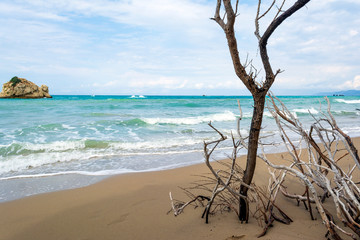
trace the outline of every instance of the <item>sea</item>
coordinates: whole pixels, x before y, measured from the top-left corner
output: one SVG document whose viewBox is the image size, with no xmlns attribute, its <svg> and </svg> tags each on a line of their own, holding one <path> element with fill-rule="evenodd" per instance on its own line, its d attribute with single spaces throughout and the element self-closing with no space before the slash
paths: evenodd
<svg viewBox="0 0 360 240">
<path fill-rule="evenodd" d="M 51 99 L 0 99 L 0 203 L 36 194 L 86 186 L 117 174 L 163 170 L 185 166 L 203 162 L 203 142 L 217 139 L 219 135 L 207 124 L 210 123 L 230 139 L 219 146 L 213 156 L 214 160 L 223 159 L 231 155 L 232 145 L 230 138 L 232 132 L 236 137 L 237 119 L 239 115 L 238 100 L 242 108 L 243 116 L 240 128 L 241 134 L 247 136 L 252 114 L 253 99 L 249 96 L 155 96 L 131 95 L 127 96 L 83 95 L 56 95 Z M 331 110 L 341 129 L 352 137 L 360 137 L 360 96 L 330 96 Z M 283 96 L 279 98 L 307 130 L 314 121 L 314 117 L 321 117 L 321 109 L 326 111 L 326 102 L 322 96 Z M 283 151 L 275 122 L 269 111 L 265 110 L 261 134 L 268 139 L 269 143 L 275 144 L 268 147 L 265 151 L 272 152 Z M 246 154 L 246 150 L 240 150 L 239 154 Z M 296 139 L 296 134 L 290 135 Z"/>
</svg>

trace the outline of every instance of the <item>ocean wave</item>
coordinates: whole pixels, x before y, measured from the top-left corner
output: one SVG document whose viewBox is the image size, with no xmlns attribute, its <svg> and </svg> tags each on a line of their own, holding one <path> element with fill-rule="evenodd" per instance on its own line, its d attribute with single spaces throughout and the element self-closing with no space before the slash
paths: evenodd
<svg viewBox="0 0 360 240">
<path fill-rule="evenodd" d="M 48 124 L 43 124 L 32 127 L 22 129 L 23 132 L 26 133 L 34 131 L 38 131 L 39 132 L 44 131 L 42 132 L 49 131 L 56 131 L 63 130 L 66 125 L 58 123 L 52 123 Z"/>
<path fill-rule="evenodd" d="M 314 114 L 318 114 L 319 112 L 319 111 L 312 107 L 311 108 L 301 109 L 303 108 L 297 109 L 296 109 L 291 110 L 297 114 L 310 114 L 308 113 Z"/>
<path fill-rule="evenodd" d="M 219 131 L 230 139 L 232 135 L 236 138 L 238 137 L 237 134 L 237 129 L 218 129 Z M 247 137 L 249 135 L 249 131 L 246 129 L 241 128 L 240 130 L 240 134 L 244 137 Z M 212 132 L 214 132 L 213 129 Z"/>
<path fill-rule="evenodd" d="M 336 110 L 338 111 L 334 110 L 336 111 L 331 111 L 332 114 L 336 116 L 355 116 L 360 115 L 360 111 L 352 111 Z"/>
<path fill-rule="evenodd" d="M 107 113 L 97 112 L 94 112 L 90 113 L 84 114 L 84 116 L 97 117 L 108 117 L 119 116 L 120 114 Z"/>
<path fill-rule="evenodd" d="M 186 138 L 175 138 L 173 139 L 163 139 L 155 141 L 118 142 L 93 140 L 89 139 L 85 139 L 74 141 L 58 141 L 50 143 L 39 144 L 33 143 L 21 143 L 15 142 L 8 145 L 0 145 L 0 174 L 12 171 L 14 172 L 43 166 L 45 165 L 63 163 L 74 161 L 81 165 L 81 162 L 96 158 L 101 159 L 109 157 L 116 157 L 138 155 L 148 155 L 177 154 L 186 153 L 199 150 L 200 148 L 194 149 L 194 146 L 199 146 L 203 141 L 202 139 Z"/>
<path fill-rule="evenodd" d="M 251 119 L 253 115 L 253 113 L 251 112 L 246 112 L 244 113 L 243 114 L 243 119 Z M 264 111 L 263 116 L 266 118 L 273 118 L 272 114 L 268 111 Z M 296 117 L 296 113 L 294 111 L 292 114 L 295 114 Z"/>
<path fill-rule="evenodd" d="M 177 138 L 179 139 L 173 138 L 175 139 L 166 139 L 155 141 L 148 141 L 126 142 L 114 142 L 109 145 L 114 150 L 118 149 L 119 150 L 125 150 L 127 151 L 134 150 L 155 149 L 159 152 L 163 149 L 170 149 L 168 148 L 191 146 L 197 144 L 203 143 L 203 139 L 189 138 Z"/>
<path fill-rule="evenodd" d="M 296 111 L 295 112 L 296 108 L 295 110 L 291 112 L 291 116 L 292 115 L 291 117 L 288 113 L 284 112 L 285 116 L 289 117 L 290 118 L 294 117 L 295 118 L 297 119 L 298 117 Z M 269 111 L 265 111 L 264 113 L 264 117 L 269 118 L 273 118 L 273 116 Z M 303 110 L 303 113 L 307 113 L 309 112 L 305 110 L 304 112 Z M 300 114 L 301 116 L 301 113 Z"/>
<path fill-rule="evenodd" d="M 126 126 L 144 126 L 148 123 L 142 119 L 138 118 L 134 118 L 134 119 L 125 120 L 121 121 L 117 121 L 116 123 L 117 125 Z"/>
<path fill-rule="evenodd" d="M 3 157 L 9 156 L 16 155 L 26 156 L 30 154 L 50 152 L 63 152 L 80 149 L 104 148 L 109 147 L 110 142 L 104 141 L 84 139 L 84 140 L 61 141 L 57 141 L 48 143 L 32 143 L 26 142 L 22 143 L 18 142 L 14 142 L 8 145 L 0 145 L 0 156 Z"/>
<path fill-rule="evenodd" d="M 193 129 L 184 129 L 180 131 L 180 133 L 185 134 L 191 134 L 195 133 L 195 130 Z"/>
<path fill-rule="evenodd" d="M 190 108 L 197 108 L 202 107 L 206 107 L 208 106 L 203 106 L 203 105 L 195 103 L 187 103 L 182 106 L 184 106 Z"/>
<path fill-rule="evenodd" d="M 26 147 L 24 147 L 24 144 L 18 143 L 13 143 L 9 145 L 1 145 L 0 148 L 0 156 L 6 157 L 5 156 L 17 155 L 21 155 L 25 156 L 31 154 L 31 153 L 35 153 L 44 152 L 44 150 L 42 149 L 29 149 Z"/>
<path fill-rule="evenodd" d="M 160 138 L 149 140 L 142 139 L 137 141 L 116 141 L 89 139 L 69 140 L 44 143 L 16 142 L 6 145 L 0 145 L 0 175 L 12 173 L 25 173 L 42 172 L 46 169 L 66 169 L 66 166 L 76 166 L 75 169 L 81 166 L 90 166 L 93 162 L 102 161 L 106 159 L 118 159 L 114 163 L 129 158 L 141 158 L 141 156 L 173 155 L 176 154 L 189 154 L 202 151 L 202 144 L 204 140 L 209 141 L 214 140 L 219 136 L 215 133 L 189 137 L 185 134 L 179 134 L 175 137 L 171 138 Z"/>
<path fill-rule="evenodd" d="M 74 174 L 90 176 L 105 176 L 119 174 L 123 173 L 155 171 L 174 168 L 200 162 L 200 158 L 192 159 L 186 159 L 185 161 L 169 162 L 166 164 L 155 164 L 154 166 L 140 167 L 139 169 L 139 164 L 141 164 L 143 157 L 148 158 L 147 156 L 166 155 L 188 154 L 199 153 L 203 151 L 202 149 L 198 149 L 194 150 L 186 150 L 162 152 L 123 154 L 124 155 L 109 154 L 108 156 L 92 156 L 92 160 L 96 157 L 99 159 L 104 159 L 104 157 L 114 159 L 118 159 L 124 156 L 130 156 L 136 163 L 125 164 L 128 166 L 122 166 L 115 163 L 107 163 L 103 166 L 102 161 L 100 161 L 100 165 L 93 167 L 83 167 L 84 170 L 61 170 L 65 168 L 59 168 L 54 165 L 48 170 L 32 171 L 31 170 L 39 166 L 39 158 L 37 158 L 38 164 L 34 164 L 33 160 L 29 158 L 26 164 L 23 160 L 20 165 L 8 164 L 4 163 L 0 161 L 0 174 L 5 173 L 3 176 L 0 175 L 0 180 L 7 180 L 31 178 L 38 178 Z M 52 158 L 51 162 L 43 162 L 43 166 L 56 163 L 60 163 Z M 218 150 L 231 150 L 233 147 L 219 147 Z M 4 171 L 5 168 L 10 166 L 14 167 L 8 171 Z M 108 170 L 109 164 L 111 164 L 112 168 Z M 21 171 L 28 168 L 30 171 Z M 11 172 L 13 173 L 11 175 L 5 174 Z M 132 157 L 137 156 L 135 159 Z M 100 168 L 104 167 L 104 170 Z M 50 170 L 52 172 L 46 172 Z"/>
<path fill-rule="evenodd" d="M 64 130 L 72 130 L 77 128 L 64 124 L 56 123 L 52 123 L 50 124 L 42 124 L 34 126 L 22 128 L 14 130 L 14 132 L 13 133 L 18 136 L 26 136 L 44 133 L 48 133 L 53 132 L 53 133 L 58 132 L 60 132 Z"/>
<path fill-rule="evenodd" d="M 264 113 L 264 117 L 271 118 L 273 118 L 272 114 L 268 111 L 264 111 L 263 115 Z"/>
<path fill-rule="evenodd" d="M 122 174 L 126 173 L 149 172 L 158 171 L 175 168 L 192 164 L 196 163 L 200 163 L 199 162 L 198 160 L 194 160 L 189 162 L 184 163 L 182 162 L 174 163 L 162 166 L 153 167 L 148 169 L 136 170 L 129 168 L 107 169 L 95 171 L 72 170 L 67 171 L 63 171 L 44 173 L 24 174 L 2 177 L 0 177 L 0 181 L 13 180 L 18 179 L 41 178 L 52 177 L 56 176 L 69 175 L 73 175 L 96 176 L 108 176 Z"/>
<path fill-rule="evenodd" d="M 183 147 L 190 146 L 202 143 L 205 137 L 201 136 L 190 138 L 183 135 L 169 139 L 164 138 L 151 141 L 145 141 L 142 139 L 137 139 L 137 141 L 113 141 L 105 140 L 85 139 L 77 140 L 57 141 L 46 143 L 14 142 L 7 145 L 0 145 L 0 160 L 12 156 L 27 156 L 33 154 L 39 154 L 43 153 L 45 155 L 51 153 L 61 154 L 66 152 L 95 150 L 98 151 L 119 152 L 123 153 L 132 151 L 142 152 L 142 150 L 148 150 L 161 151 L 177 147 Z"/>
<path fill-rule="evenodd" d="M 353 127 L 348 126 L 346 127 L 342 127 L 342 129 L 341 129 L 344 133 L 357 136 L 360 135 L 360 127 L 358 126 L 351 126 Z"/>
<path fill-rule="evenodd" d="M 214 122 L 235 121 L 236 120 L 236 116 L 233 112 L 229 111 L 225 111 L 224 113 L 210 114 L 212 115 L 202 116 L 193 117 L 177 118 L 145 118 L 141 119 L 148 124 L 153 124 L 151 125 L 160 124 L 164 124 L 185 125 L 192 125 L 209 122 L 211 121 Z"/>
<path fill-rule="evenodd" d="M 62 124 L 62 128 L 72 130 L 72 129 L 76 129 L 76 127 L 72 127 L 72 126 L 66 124 Z"/>
<path fill-rule="evenodd" d="M 341 103 L 352 104 L 359 104 L 360 103 L 360 99 L 356 100 L 350 100 L 340 99 L 336 99 L 334 100 Z"/>
<path fill-rule="evenodd" d="M 110 170 L 102 170 L 93 172 L 89 171 L 65 171 L 50 173 L 29 174 L 27 175 L 18 175 L 0 178 L 0 181 L 5 180 L 21 179 L 32 178 L 40 178 L 57 176 L 75 174 L 79 175 L 92 176 L 105 176 L 118 174 L 125 173 L 129 173 L 136 172 L 136 171 L 129 169 L 114 169 Z"/>
</svg>

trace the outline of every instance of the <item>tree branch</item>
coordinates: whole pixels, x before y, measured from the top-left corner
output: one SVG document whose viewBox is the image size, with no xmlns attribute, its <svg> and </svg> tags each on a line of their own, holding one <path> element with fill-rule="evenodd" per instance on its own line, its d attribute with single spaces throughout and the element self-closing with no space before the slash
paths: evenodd
<svg viewBox="0 0 360 240">
<path fill-rule="evenodd" d="M 298 0 L 298 1 L 294 3 L 291 7 L 280 15 L 281 16 L 276 17 L 268 27 L 259 41 L 259 45 L 260 53 L 265 72 L 266 73 L 265 82 L 262 88 L 266 91 L 268 91 L 273 83 L 275 79 L 275 78 L 271 65 L 269 61 L 269 57 L 267 51 L 267 44 L 268 40 L 274 31 L 279 27 L 281 23 L 309 2 L 311 0 Z"/>
</svg>

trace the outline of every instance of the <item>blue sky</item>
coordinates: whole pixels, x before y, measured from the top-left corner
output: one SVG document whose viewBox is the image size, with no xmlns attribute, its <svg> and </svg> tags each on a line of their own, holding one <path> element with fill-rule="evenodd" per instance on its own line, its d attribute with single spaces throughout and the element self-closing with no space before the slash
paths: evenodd
<svg viewBox="0 0 360 240">
<path fill-rule="evenodd" d="M 210 20 L 214 13 L 216 1 L 192 0 L 0 0 L 0 85 L 6 82 L 14 76 L 23 77 L 39 85 L 44 84 L 49 86 L 51 94 L 89 94 L 196 95 L 243 95 L 249 93 L 235 75 L 223 31 L 214 21 Z M 270 39 L 268 47 L 270 59 L 274 70 L 278 69 L 285 70 L 278 77 L 272 88 L 274 93 L 280 95 L 312 94 L 312 93 L 353 89 L 360 89 L 360 0 L 313 0 L 283 24 Z M 237 19 L 236 27 L 240 56 L 242 61 L 249 57 L 259 69 L 256 39 L 254 35 L 254 19 L 257 7 L 254 0 L 240 1 L 240 15 Z M 264 32 L 267 18 L 260 24 Z M 263 1 L 266 5 L 271 1 Z"/>
</svg>

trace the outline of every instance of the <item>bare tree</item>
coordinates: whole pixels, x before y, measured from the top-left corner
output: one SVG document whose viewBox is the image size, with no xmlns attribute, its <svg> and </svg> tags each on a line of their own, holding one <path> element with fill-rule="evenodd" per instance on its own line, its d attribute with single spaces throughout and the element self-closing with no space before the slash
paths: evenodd
<svg viewBox="0 0 360 240">
<path fill-rule="evenodd" d="M 229 157 L 230 162 L 219 162 L 217 167 L 210 162 L 212 155 L 220 143 L 228 138 L 214 127 L 210 121 L 209 126 L 218 133 L 220 139 L 204 142 L 204 150 L 205 162 L 210 171 L 210 175 L 200 175 L 200 180 L 193 182 L 191 187 L 181 188 L 191 200 L 186 202 L 178 200 L 174 200 L 170 191 L 170 197 L 172 210 L 175 216 L 181 214 L 187 206 L 192 206 L 196 207 L 200 206 L 205 207 L 201 218 L 205 218 L 205 222 L 209 223 L 209 214 L 215 214 L 216 212 L 233 211 L 239 216 L 238 206 L 241 198 L 245 198 L 247 203 L 251 203 L 255 204 L 255 210 L 252 215 L 263 229 L 258 237 L 264 236 L 269 228 L 273 225 L 274 221 L 280 222 L 284 224 L 289 224 L 293 221 L 289 216 L 276 205 L 275 201 L 280 190 L 281 185 L 276 182 L 282 182 L 285 176 L 283 173 L 282 177 L 276 177 L 272 172 L 268 188 L 258 187 L 254 182 L 247 186 L 243 181 L 244 171 L 237 162 L 238 153 L 239 149 L 248 148 L 246 141 L 247 138 L 241 135 L 240 126 L 242 118 L 242 109 L 238 100 L 240 115 L 237 121 L 237 129 L 238 139 L 237 141 L 232 133 L 231 138 L 233 147 L 231 155 Z M 249 190 L 247 196 L 244 196 L 239 193 L 239 187 L 245 185 Z"/>
<path fill-rule="evenodd" d="M 237 42 L 234 29 L 235 22 L 238 12 L 239 0 L 234 4 L 235 10 L 230 0 L 217 0 L 216 11 L 213 19 L 221 26 L 225 33 L 234 68 L 236 74 L 246 87 L 252 94 L 254 103 L 252 120 L 249 132 L 247 160 L 246 167 L 243 177 L 243 184 L 240 188 L 240 196 L 246 197 L 240 197 L 239 212 L 239 220 L 247 222 L 249 214 L 248 209 L 248 204 L 246 199 L 248 188 L 247 186 L 251 184 L 255 169 L 259 137 L 262 121 L 266 95 L 275 80 L 276 76 L 282 71 L 278 70 L 274 73 L 270 63 L 267 48 L 267 44 L 269 39 L 276 29 L 289 17 L 307 4 L 311 0 L 299 0 L 292 4 L 288 9 L 284 10 L 284 6 L 285 0 L 283 0 L 280 6 L 277 10 L 275 16 L 262 35 L 260 32 L 259 21 L 271 11 L 276 5 L 276 0 L 274 0 L 268 9 L 261 13 L 261 0 L 258 1 L 258 6 L 255 21 L 255 35 L 258 40 L 258 45 L 263 68 L 265 73 L 265 81 L 260 84 L 257 80 L 259 72 L 250 62 L 241 63 L 239 55 Z M 223 8 L 224 16 L 220 18 L 220 13 Z"/>
</svg>

